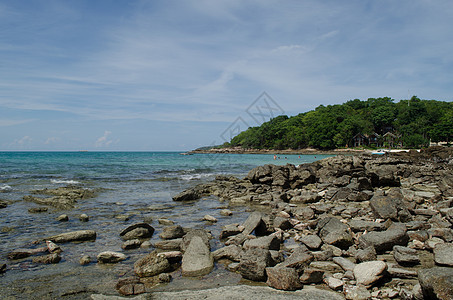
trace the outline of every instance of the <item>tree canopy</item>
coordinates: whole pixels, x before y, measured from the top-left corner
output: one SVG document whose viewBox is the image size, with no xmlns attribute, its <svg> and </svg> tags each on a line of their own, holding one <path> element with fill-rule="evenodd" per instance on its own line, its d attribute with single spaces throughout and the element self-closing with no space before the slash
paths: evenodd
<svg viewBox="0 0 453 300">
<path fill-rule="evenodd" d="M 375 133 L 381 136 L 389 131 L 399 137 L 403 146 L 408 147 L 420 147 L 428 145 L 430 140 L 434 142 L 444 141 L 451 142 L 453 135 L 453 103 L 434 100 L 422 100 L 414 96 L 410 99 L 397 102 L 388 97 L 378 98 L 370 98 L 365 101 L 355 99 L 339 105 L 318 106 L 315 110 L 289 117 L 285 115 L 279 116 L 256 127 L 251 127 L 237 135 L 225 146 L 240 146 L 244 148 L 267 149 L 300 149 L 311 147 L 322 149 L 331 149 L 351 146 L 352 140 L 357 134 L 370 135 Z"/>
</svg>

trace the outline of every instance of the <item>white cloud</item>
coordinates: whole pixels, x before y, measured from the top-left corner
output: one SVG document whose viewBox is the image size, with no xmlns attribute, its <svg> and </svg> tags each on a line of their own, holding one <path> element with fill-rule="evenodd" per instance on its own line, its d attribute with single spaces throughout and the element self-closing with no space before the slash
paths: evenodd
<svg viewBox="0 0 453 300">
<path fill-rule="evenodd" d="M 52 144 L 58 142 L 60 139 L 57 137 L 49 137 L 49 139 L 48 137 L 44 143 L 46 145 Z"/>
<path fill-rule="evenodd" d="M 103 136 L 98 138 L 95 143 L 95 147 L 98 148 L 105 147 L 109 147 L 112 143 L 114 141 L 107 138 L 113 133 L 110 131 L 105 131 Z"/>
</svg>

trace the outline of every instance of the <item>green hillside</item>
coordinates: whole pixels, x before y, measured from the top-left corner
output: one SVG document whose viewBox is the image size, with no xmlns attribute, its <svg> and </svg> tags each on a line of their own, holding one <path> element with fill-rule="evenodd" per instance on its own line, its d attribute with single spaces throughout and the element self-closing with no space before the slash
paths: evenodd
<svg viewBox="0 0 453 300">
<path fill-rule="evenodd" d="M 356 146 L 358 137 L 365 137 L 366 141 L 365 145 L 369 145 L 372 136 L 376 137 L 377 143 L 370 146 L 388 146 L 390 136 L 395 146 L 412 148 L 427 146 L 430 142 L 451 141 L 453 136 L 453 103 L 434 100 L 421 100 L 415 96 L 408 100 L 401 100 L 397 102 L 390 98 L 370 98 L 364 102 L 358 99 L 348 101 L 340 105 L 318 106 L 315 110 L 290 117 L 283 115 L 274 118 L 258 127 L 252 127 L 240 133 L 224 146 L 240 146 L 244 148 L 263 149 L 301 149 L 309 147 L 320 149 L 330 149 Z"/>
</svg>

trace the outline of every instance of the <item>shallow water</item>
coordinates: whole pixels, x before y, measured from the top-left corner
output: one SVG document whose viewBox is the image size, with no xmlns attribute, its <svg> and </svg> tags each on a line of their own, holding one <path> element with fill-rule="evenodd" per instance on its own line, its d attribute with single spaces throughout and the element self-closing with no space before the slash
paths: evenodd
<svg viewBox="0 0 453 300">
<path fill-rule="evenodd" d="M 33 298 L 58 298 L 63 297 L 84 299 L 90 293 L 116 294 L 115 285 L 119 278 L 132 275 L 133 262 L 152 249 L 122 250 L 119 232 L 129 225 L 143 221 L 145 216 L 154 220 L 150 223 L 156 230 L 150 242 L 160 241 L 158 236 L 163 227 L 156 220 L 165 217 L 184 227 L 210 229 L 214 237 L 218 236 L 223 225 L 242 222 L 248 215 L 250 208 L 242 206 L 229 207 L 234 215 L 229 217 L 219 216 L 220 208 L 228 205 L 213 196 L 195 202 L 181 203 L 172 201 L 171 197 L 181 191 L 196 184 L 214 179 L 216 175 L 225 174 L 243 177 L 254 167 L 268 163 L 281 164 L 291 163 L 298 164 L 311 162 L 327 156 L 297 155 L 287 155 L 278 160 L 273 160 L 273 155 L 231 154 L 198 154 L 185 156 L 172 152 L 0 152 L 0 199 L 9 202 L 8 207 L 0 210 L 0 259 L 7 263 L 8 271 L 0 277 L 1 283 L 0 298 L 22 299 Z M 39 265 L 31 263 L 31 258 L 15 261 L 7 261 L 6 253 L 19 248 L 34 248 L 33 242 L 55 234 L 91 228 L 97 232 L 96 242 L 72 243 L 62 244 L 62 261 L 54 265 Z M 69 184 L 96 190 L 96 197 L 79 201 L 75 209 L 60 210 L 50 207 L 45 213 L 29 213 L 28 209 L 39 205 L 21 200 L 33 190 L 65 186 Z M 173 290 L 234 284 L 240 281 L 240 277 L 236 274 L 225 271 L 223 264 L 217 264 L 215 270 L 201 280 L 181 277 L 177 270 L 173 275 L 172 283 L 155 288 L 161 290 Z M 123 252 L 129 257 L 126 261 L 113 265 L 100 265 L 95 262 L 97 254 L 107 250 Z M 206 213 L 218 218 L 218 223 L 211 225 L 200 220 Z M 80 266 L 79 259 L 84 254 L 91 256 L 94 262 L 86 266 Z M 69 222 L 60 222 L 55 219 L 63 212 L 69 216 Z M 78 216 L 84 212 L 91 218 L 87 223 L 80 222 Z M 222 245 L 215 238 L 212 242 L 213 251 Z"/>
</svg>

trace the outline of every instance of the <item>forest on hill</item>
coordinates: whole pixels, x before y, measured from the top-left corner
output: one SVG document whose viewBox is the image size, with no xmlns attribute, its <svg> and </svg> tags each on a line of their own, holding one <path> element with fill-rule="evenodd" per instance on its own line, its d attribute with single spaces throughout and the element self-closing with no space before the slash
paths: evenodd
<svg viewBox="0 0 453 300">
<path fill-rule="evenodd" d="M 223 147 L 237 147 L 259 149 L 302 149 L 310 147 L 325 150 L 346 147 L 357 147 L 358 145 L 368 147 L 400 147 L 415 148 L 428 146 L 430 142 L 451 142 L 453 135 L 453 102 L 449 102 L 433 100 L 422 100 L 414 96 L 408 100 L 401 100 L 397 102 L 389 97 L 377 98 L 370 98 L 364 101 L 357 99 L 338 105 L 319 106 L 314 110 L 289 117 L 285 115 L 278 116 L 256 127 L 251 127 L 234 137 L 230 143 L 225 143 Z"/>
</svg>

